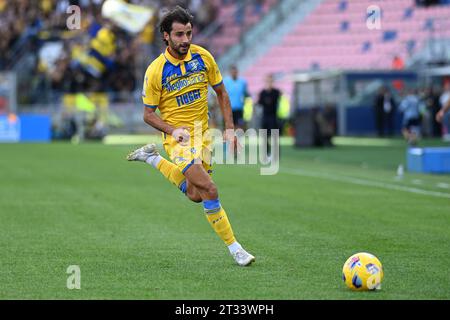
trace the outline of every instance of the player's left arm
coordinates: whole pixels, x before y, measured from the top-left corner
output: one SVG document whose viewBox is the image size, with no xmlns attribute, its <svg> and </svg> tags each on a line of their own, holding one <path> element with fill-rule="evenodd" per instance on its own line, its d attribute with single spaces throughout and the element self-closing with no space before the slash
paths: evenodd
<svg viewBox="0 0 450 320">
<path fill-rule="evenodd" d="M 229 145 L 230 149 L 233 153 L 235 150 L 239 151 L 239 147 L 236 136 L 235 136 L 233 119 L 230 99 L 224 84 L 222 76 L 218 66 L 214 58 L 209 52 L 205 50 L 201 53 L 206 63 L 208 80 L 209 84 L 214 90 L 217 96 L 218 101 L 219 105 L 224 121 L 224 139 Z"/>
<path fill-rule="evenodd" d="M 213 88 L 216 93 L 221 112 L 223 116 L 225 129 L 234 129 L 234 125 L 233 120 L 230 99 L 224 84 L 223 83 L 218 86 L 214 87 Z"/>
<path fill-rule="evenodd" d="M 240 146 L 237 140 L 234 130 L 234 126 L 231 106 L 230 99 L 224 84 L 222 82 L 220 85 L 213 87 L 213 88 L 216 93 L 221 112 L 224 120 L 224 129 L 225 127 L 224 138 L 225 142 L 228 142 L 230 146 L 230 150 L 235 151 L 240 151 Z"/>
</svg>

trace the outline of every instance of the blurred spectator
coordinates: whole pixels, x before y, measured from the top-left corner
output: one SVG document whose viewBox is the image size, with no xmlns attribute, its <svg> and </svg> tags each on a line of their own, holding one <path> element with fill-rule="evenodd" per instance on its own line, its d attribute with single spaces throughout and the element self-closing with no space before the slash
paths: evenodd
<svg viewBox="0 0 450 320">
<path fill-rule="evenodd" d="M 392 69 L 397 70 L 401 70 L 405 67 L 403 59 L 399 56 L 395 55 L 392 61 Z"/>
<path fill-rule="evenodd" d="M 436 121 L 436 115 L 440 109 L 439 96 L 436 91 L 433 87 L 429 87 L 425 89 L 424 97 L 423 97 L 426 110 L 428 110 L 429 116 L 430 135 L 433 137 L 440 137 L 442 132 L 441 124 Z"/>
<path fill-rule="evenodd" d="M 327 105 L 322 109 L 318 107 L 313 109 L 314 115 L 314 146 L 332 146 L 332 138 L 336 132 L 336 110 L 335 106 L 331 105 Z"/>
<path fill-rule="evenodd" d="M 380 89 L 375 99 L 374 107 L 375 115 L 375 123 L 379 138 L 380 137 L 384 137 L 387 130 L 387 136 L 392 136 L 394 132 L 394 117 L 396 106 L 394 99 L 391 93 L 387 87 L 383 85 Z"/>
<path fill-rule="evenodd" d="M 86 120 L 86 138 L 89 139 L 95 139 L 99 140 L 103 138 L 106 134 L 107 132 L 105 124 L 101 120 L 98 116 L 99 115 L 95 115 L 93 118 L 89 119 Z"/>
<path fill-rule="evenodd" d="M 407 141 L 409 145 L 416 145 L 420 134 L 421 118 L 419 106 L 419 100 L 414 89 L 410 89 L 408 93 L 402 100 L 399 106 L 399 111 L 403 114 L 402 127 L 402 133 L 404 137 Z"/>
<path fill-rule="evenodd" d="M 102 0 L 46 0 L 34 1 L 30 0 L 10 1 L 0 0 L 0 70 L 13 68 L 20 61 L 21 57 L 27 55 L 33 57 L 35 65 L 28 70 L 28 78 L 22 81 L 35 83 L 36 93 L 26 92 L 29 98 L 19 97 L 29 103 L 37 102 L 34 97 L 42 98 L 42 89 L 47 88 L 57 91 L 106 91 L 133 92 L 141 78 L 143 70 L 156 55 L 163 42 L 155 40 L 154 31 L 158 22 L 158 14 L 139 35 L 130 34 L 111 24 L 101 16 Z M 195 28 L 202 29 L 217 18 L 218 9 L 211 0 L 124 0 L 133 4 L 150 6 L 164 10 L 178 4 L 190 8 L 196 19 Z M 59 58 L 49 64 L 39 58 L 39 52 L 49 41 L 65 43 Z M 68 30 L 66 25 L 67 9 L 71 5 L 78 5 L 81 10 L 81 30 Z"/>
<path fill-rule="evenodd" d="M 444 138 L 445 140 L 450 139 L 450 129 L 449 131 L 450 114 L 449 109 L 450 111 L 450 80 L 448 80 L 444 82 L 444 90 L 441 96 L 440 97 L 440 103 L 441 107 L 437 114 L 436 115 L 436 121 L 442 123 L 443 132 Z"/>
<path fill-rule="evenodd" d="M 224 84 L 226 88 L 230 98 L 231 106 L 233 114 L 233 119 L 234 123 L 237 128 L 244 128 L 245 125 L 243 117 L 243 111 L 245 100 L 249 95 L 247 88 L 247 81 L 243 78 L 239 77 L 239 74 L 237 66 L 233 65 L 230 68 L 230 75 L 224 78 Z"/>
<path fill-rule="evenodd" d="M 268 75 L 266 79 L 266 85 L 264 89 L 259 93 L 258 104 L 262 107 L 263 111 L 261 128 L 267 130 L 267 136 L 268 138 L 266 142 L 267 148 L 267 154 L 271 155 L 270 144 L 271 129 L 279 129 L 279 126 L 277 122 L 277 113 L 280 101 L 281 95 L 281 91 L 273 86 L 274 80 L 272 75 Z"/>
<path fill-rule="evenodd" d="M 395 70 L 403 70 L 405 67 L 403 59 L 399 56 L 395 55 L 392 61 L 392 69 Z M 393 88 L 395 88 L 395 90 L 400 91 L 404 90 L 404 88 L 405 84 L 403 80 L 393 80 L 392 85 Z"/>
<path fill-rule="evenodd" d="M 417 96 L 419 100 L 419 108 L 421 119 L 421 131 L 420 129 L 421 136 L 426 137 L 431 137 L 432 135 L 432 123 L 431 112 L 427 107 L 426 102 L 426 98 L 428 94 L 428 89 L 430 88 L 420 88 L 418 91 Z"/>
</svg>

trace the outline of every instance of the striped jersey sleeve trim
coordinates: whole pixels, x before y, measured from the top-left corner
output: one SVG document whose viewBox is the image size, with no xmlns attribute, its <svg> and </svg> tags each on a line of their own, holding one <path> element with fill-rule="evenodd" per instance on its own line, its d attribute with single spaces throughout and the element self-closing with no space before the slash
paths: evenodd
<svg viewBox="0 0 450 320">
<path fill-rule="evenodd" d="M 223 81 L 221 81 L 217 84 L 212 86 L 214 88 L 215 88 L 221 85 L 222 83 L 223 85 Z"/>
</svg>

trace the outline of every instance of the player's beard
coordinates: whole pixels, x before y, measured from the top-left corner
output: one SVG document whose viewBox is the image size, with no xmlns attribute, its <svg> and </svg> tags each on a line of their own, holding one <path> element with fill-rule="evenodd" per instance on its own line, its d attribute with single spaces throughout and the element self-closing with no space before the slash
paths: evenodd
<svg viewBox="0 0 450 320">
<path fill-rule="evenodd" d="M 170 41 L 169 40 L 169 44 L 173 52 L 174 52 L 180 57 L 181 57 L 187 54 L 189 50 L 190 46 L 190 43 L 185 43 L 175 44 L 174 42 Z"/>
</svg>

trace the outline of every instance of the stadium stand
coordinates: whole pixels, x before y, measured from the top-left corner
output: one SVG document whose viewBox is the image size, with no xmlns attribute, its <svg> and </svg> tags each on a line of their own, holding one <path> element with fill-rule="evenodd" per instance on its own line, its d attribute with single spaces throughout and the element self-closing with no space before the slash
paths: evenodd
<svg viewBox="0 0 450 320">
<path fill-rule="evenodd" d="M 247 1 L 225 0 L 216 0 L 216 5 L 218 9 L 217 21 L 209 27 L 216 32 L 212 34 L 208 33 L 204 35 L 199 36 L 201 44 L 205 46 L 216 56 L 220 56 L 228 49 L 239 42 L 242 35 L 254 25 L 258 23 L 261 18 L 268 13 L 271 8 L 278 3 L 278 0 L 257 0 Z"/>
<path fill-rule="evenodd" d="M 365 0 L 326 0 L 308 17 L 298 25 L 277 45 L 272 48 L 262 57 L 255 61 L 244 73 L 249 82 L 249 88 L 252 93 L 258 92 L 264 85 L 264 76 L 269 73 L 278 74 L 281 79 L 277 85 L 285 92 L 290 95 L 293 89 L 292 84 L 284 75 L 297 71 L 337 68 L 348 69 L 390 69 L 395 55 L 406 61 L 415 53 L 425 46 L 429 38 L 450 37 L 450 6 L 446 5 L 427 7 L 417 6 L 413 0 L 399 0 L 370 2 Z M 368 5 L 377 4 L 381 9 L 381 29 L 368 31 L 366 23 Z"/>
<path fill-rule="evenodd" d="M 15 70 L 20 67 L 19 87 L 28 87 L 19 98 L 19 104 L 46 103 L 58 97 L 60 92 L 97 91 L 109 92 L 115 101 L 122 96 L 138 90 L 141 84 L 142 70 L 164 49 L 157 30 L 158 19 L 170 8 L 178 4 L 188 8 L 195 16 L 195 26 L 196 41 L 210 49 L 216 57 L 238 42 L 242 34 L 258 21 L 279 0 L 254 0 L 245 2 L 233 0 L 136 0 L 127 2 L 157 8 L 156 16 L 139 36 L 133 36 L 110 24 L 101 17 L 101 6 L 104 1 L 57 1 L 53 0 L 8 2 L 0 0 L 0 70 Z M 67 8 L 71 5 L 78 5 L 82 11 L 81 30 L 68 30 L 66 26 Z"/>
<path fill-rule="evenodd" d="M 212 52 L 225 75 L 230 64 L 236 63 L 249 85 L 249 91 L 255 101 L 268 73 L 274 74 L 276 85 L 283 93 L 286 100 L 293 106 L 293 82 L 289 75 L 297 71 L 305 72 L 338 69 L 372 70 L 417 68 L 419 64 L 432 58 L 429 49 L 438 41 L 450 51 L 450 7 L 447 1 L 432 1 L 397 0 L 246 0 L 127 0 L 127 2 L 154 8 L 156 14 L 141 33 L 134 36 L 101 17 L 102 0 L 70 0 L 10 1 L 0 0 L 0 71 L 12 71 L 17 80 L 17 102 L 22 110 L 59 110 L 62 104 L 68 111 L 79 101 L 103 101 L 97 105 L 107 106 L 123 119 L 131 118 L 125 110 L 141 104 L 141 88 L 144 68 L 165 48 L 157 29 L 159 17 L 176 4 L 188 7 L 195 17 L 194 42 L 204 46 Z M 66 25 L 68 15 L 67 9 L 72 3 L 82 8 L 81 30 L 69 30 Z M 369 9 L 372 4 L 381 8 L 381 29 L 368 30 L 367 19 L 374 17 Z M 126 128 L 133 131 L 139 118 Z M 84 96 L 89 99 L 76 99 Z"/>
</svg>

